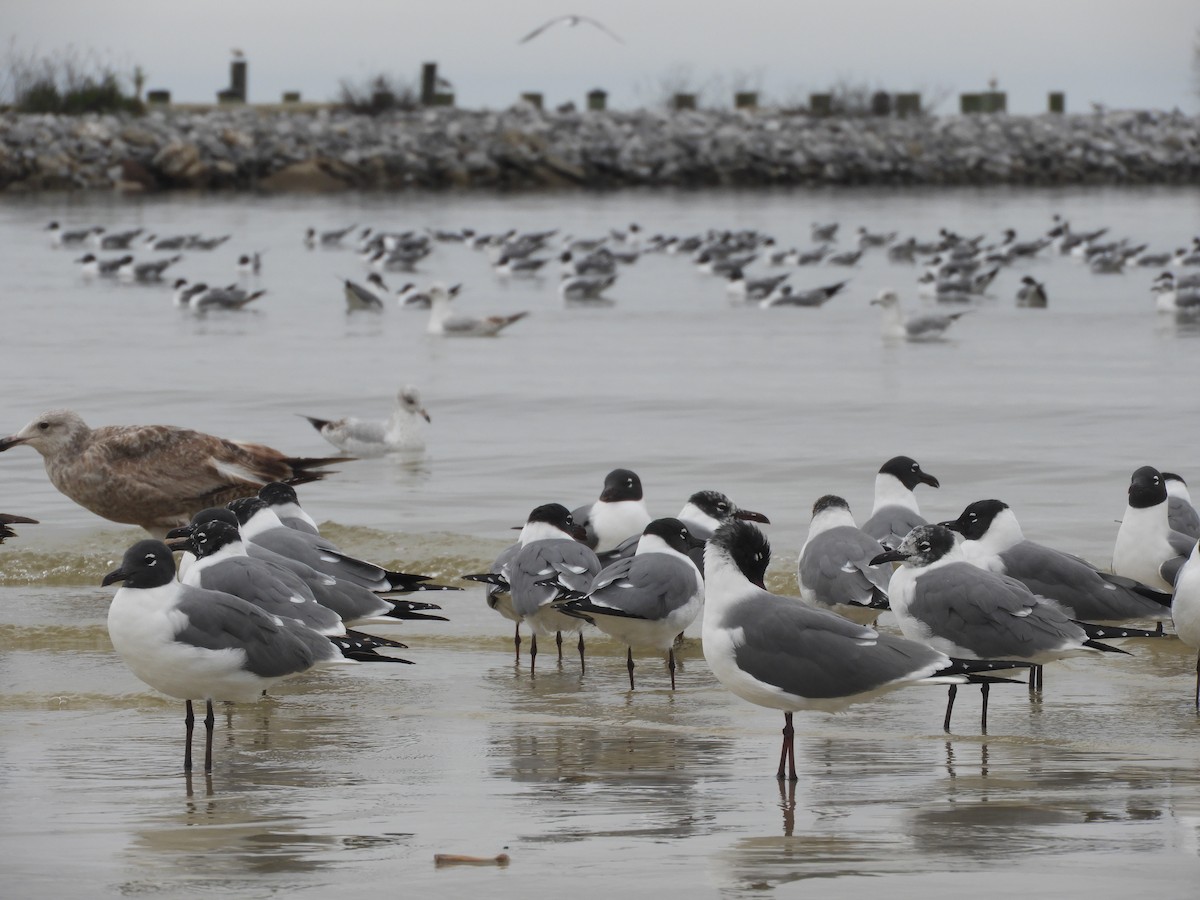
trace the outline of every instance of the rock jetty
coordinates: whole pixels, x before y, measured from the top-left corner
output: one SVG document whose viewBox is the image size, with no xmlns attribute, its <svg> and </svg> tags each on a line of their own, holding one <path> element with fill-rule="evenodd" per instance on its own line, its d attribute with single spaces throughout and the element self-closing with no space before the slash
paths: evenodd
<svg viewBox="0 0 1200 900">
<path fill-rule="evenodd" d="M 368 117 L 328 108 L 305 111 L 236 107 L 197 111 L 163 108 L 139 117 L 111 115 L 59 116 L 0 113 L 0 190 L 221 190 L 306 191 L 474 188 L 498 189 L 854 185 L 1024 185 L 1197 183 L 1200 179 L 1200 117 L 1145 111 L 1026 116 L 998 114 L 915 118 L 823 117 L 768 111 L 591 111 L 545 112 L 524 104 L 500 112 L 440 108 Z"/>
</svg>

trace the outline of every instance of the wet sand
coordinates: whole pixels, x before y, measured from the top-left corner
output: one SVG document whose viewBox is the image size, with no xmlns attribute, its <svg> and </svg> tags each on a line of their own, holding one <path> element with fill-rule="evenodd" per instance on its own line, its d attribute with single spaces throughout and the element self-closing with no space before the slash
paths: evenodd
<svg viewBox="0 0 1200 900">
<path fill-rule="evenodd" d="M 796 893 L 851 897 L 882 889 L 895 898 L 957 889 L 983 895 L 1119 896 L 1133 891 L 1162 898 L 1190 896 L 1200 867 L 1200 723 L 1191 702 L 1194 656 L 1174 638 L 1129 642 L 1130 658 L 1070 660 L 1047 668 L 1044 695 L 1032 698 L 1023 684 L 993 689 L 987 737 L 978 733 L 978 691 L 960 690 L 951 737 L 941 732 L 944 688 L 910 688 L 840 715 L 797 715 L 797 785 L 780 785 L 774 777 L 782 716 L 733 699 L 710 676 L 696 640 L 688 640 L 673 694 L 662 662 L 639 656 L 636 692 L 629 692 L 621 647 L 593 634 L 584 675 L 570 645 L 560 665 L 544 640 L 536 674 L 514 664 L 509 624 L 485 608 L 478 589 L 447 599 L 450 623 L 413 623 L 398 629 L 416 666 L 356 666 L 293 680 L 260 703 L 219 708 L 212 777 L 182 773 L 183 705 L 149 691 L 127 671 L 107 642 L 107 588 L 0 588 L 0 777 L 5 800 L 0 823 L 9 896 L 49 898 L 124 895 L 297 896 L 348 890 L 426 896 L 575 894 L 740 895 L 807 881 Z M 510 864 L 434 866 L 435 853 L 492 857 L 504 852 Z"/>
</svg>

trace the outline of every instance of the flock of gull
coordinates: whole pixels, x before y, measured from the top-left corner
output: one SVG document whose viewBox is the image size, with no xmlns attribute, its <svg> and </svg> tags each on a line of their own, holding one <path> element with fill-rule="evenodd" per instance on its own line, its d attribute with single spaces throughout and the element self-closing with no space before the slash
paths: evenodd
<svg viewBox="0 0 1200 900">
<path fill-rule="evenodd" d="M 957 686 L 976 683 L 982 690 L 981 730 L 986 732 L 989 688 L 1027 678 L 1030 691 L 1042 689 L 1041 667 L 1067 657 L 1121 657 L 1116 640 L 1174 638 L 1200 648 L 1200 520 L 1181 477 L 1145 465 L 1133 472 L 1109 570 L 1024 538 L 1015 512 L 999 499 L 971 502 L 955 520 L 932 524 L 921 517 L 916 488 L 941 486 L 915 459 L 897 455 L 876 472 L 873 510 L 860 527 L 843 498 L 830 494 L 817 498 L 796 573 L 799 597 L 775 594 L 764 586 L 772 549 L 761 528 L 770 520 L 712 489 L 693 492 L 675 516 L 653 518 L 638 474 L 622 467 L 609 472 L 596 499 L 573 508 L 555 501 L 535 504 L 516 538 L 485 572 L 461 573 L 462 580 L 483 583 L 487 605 L 513 624 L 516 659 L 520 663 L 522 625 L 529 631 L 529 671 L 536 667 L 537 637 L 555 635 L 560 661 L 564 635 L 575 636 L 583 669 L 586 629 L 595 628 L 625 645 L 630 690 L 634 691 L 634 650 L 664 654 L 675 690 L 675 649 L 688 627 L 699 620 L 704 658 L 720 685 L 744 700 L 785 713 L 778 777 L 795 780 L 793 713 L 804 710 L 834 711 L 913 684 L 946 684 L 949 694 L 943 726 L 948 733 Z M 294 486 L 320 479 L 353 457 L 297 458 L 267 447 L 166 425 L 89 427 L 75 411 L 52 409 L 0 442 L 0 452 L 26 445 L 41 454 L 52 486 L 79 505 L 111 521 L 141 526 L 152 536 L 131 546 L 103 584 L 118 584 L 107 624 L 114 648 L 139 679 L 186 704 L 185 769 L 192 768 L 193 701 L 206 701 L 205 771 L 212 771 L 213 701 L 254 700 L 280 679 L 326 665 L 405 662 L 402 643 L 361 629 L 408 620 L 442 620 L 438 604 L 408 600 L 410 594 L 463 589 L 357 558 L 329 541 L 299 504 Z M 33 519 L 0 514 L 0 543 Z M 323 433 L 350 425 L 313 419 Z M 876 627 L 876 618 L 889 609 L 894 624 Z M 1200 711 L 1200 657 L 1195 702 Z"/>
<path fill-rule="evenodd" d="M 724 282 L 730 301 L 767 308 L 818 308 L 843 293 L 866 254 L 884 253 L 889 262 L 917 271 L 913 293 L 936 309 L 906 314 L 898 289 L 880 288 L 871 303 L 880 307 L 883 335 L 890 339 L 925 341 L 941 339 L 976 299 L 993 297 L 998 274 L 1035 258 L 1067 257 L 1100 276 L 1136 271 L 1157 272 L 1148 288 L 1157 310 L 1191 320 L 1200 317 L 1200 236 L 1174 250 L 1159 250 L 1126 238 L 1111 238 L 1106 228 L 1079 232 L 1057 215 L 1044 233 L 1023 241 L 1011 228 L 990 239 L 984 234 L 964 235 L 945 229 L 929 239 L 858 228 L 849 239 L 839 244 L 839 223 L 813 223 L 809 247 L 781 247 L 774 237 L 756 229 L 706 231 L 689 235 L 646 234 L 637 223 L 590 237 L 559 234 L 558 229 L 481 233 L 471 229 L 388 230 L 352 225 L 330 230 L 307 229 L 302 241 L 309 249 L 352 251 L 368 274 L 358 280 L 337 275 L 348 312 L 381 313 L 390 306 L 428 311 L 426 333 L 447 337 L 494 337 L 529 315 L 529 311 L 479 312 L 462 309 L 456 301 L 464 286 L 420 281 L 421 267 L 440 244 L 461 244 L 482 252 L 495 279 L 557 279 L 557 292 L 566 305 L 613 306 L 612 289 L 644 254 L 659 254 L 685 258 L 697 270 Z M 189 251 L 210 251 L 227 242 L 229 236 L 147 234 L 141 228 L 112 232 L 99 225 L 66 230 L 54 221 L 47 227 L 53 246 L 89 249 L 77 262 L 85 278 L 105 277 L 130 282 L 171 284 L 175 306 L 197 314 L 243 310 L 268 294 L 261 286 L 262 254 L 255 252 L 237 256 L 234 282 L 220 284 L 169 277 L 168 271 Z M 1052 291 L 1028 273 L 1021 276 L 1013 297 L 1020 308 L 1047 308 Z M 833 280 L 811 277 L 804 286 L 792 282 L 803 274 L 835 269 L 846 277 Z M 140 261 L 133 251 L 160 254 Z"/>
</svg>

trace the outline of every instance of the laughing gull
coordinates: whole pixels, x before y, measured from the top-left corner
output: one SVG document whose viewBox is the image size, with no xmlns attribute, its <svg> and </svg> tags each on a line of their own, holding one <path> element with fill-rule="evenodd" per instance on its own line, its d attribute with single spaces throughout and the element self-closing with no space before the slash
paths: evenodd
<svg viewBox="0 0 1200 900">
<path fill-rule="evenodd" d="M 849 281 L 842 281 L 837 283 L 807 290 L 793 290 L 790 285 L 783 285 L 759 302 L 760 308 L 771 308 L 779 306 L 819 307 L 842 290 Z"/>
<path fill-rule="evenodd" d="M 53 221 L 48 224 L 44 230 L 49 232 L 51 236 L 51 245 L 55 247 L 75 246 L 86 243 L 95 228 L 89 227 L 68 231 L 63 229 L 59 222 Z"/>
<path fill-rule="evenodd" d="M 318 480 L 330 473 L 321 469 L 346 458 L 292 458 L 264 445 L 223 439 L 197 431 L 165 425 L 89 427 L 75 411 L 60 409 L 44 412 L 18 432 L 0 440 L 0 452 L 24 443 L 42 454 L 47 475 L 56 489 L 88 510 L 111 521 L 141 526 L 158 537 L 174 526 L 185 524 L 196 511 L 255 493 L 265 483 L 277 480 L 296 485 Z"/>
<path fill-rule="evenodd" d="M 395 296 L 399 306 L 403 308 L 413 308 L 428 309 L 431 305 L 431 299 L 428 292 L 419 288 L 413 282 L 407 282 L 395 291 Z M 452 295 L 457 293 L 462 285 L 454 285 L 447 289 Z"/>
<path fill-rule="evenodd" d="M 431 304 L 427 333 L 444 336 L 487 337 L 494 336 L 507 327 L 528 315 L 527 311 L 506 315 L 479 317 L 455 313 L 451 305 L 454 293 L 440 283 L 435 283 L 429 290 Z"/>
<path fill-rule="evenodd" d="M 584 662 L 583 620 L 566 615 L 554 608 L 553 602 L 566 592 L 584 593 L 589 589 L 602 567 L 595 553 L 580 541 L 583 532 L 563 505 L 553 503 L 540 506 L 531 511 L 519 537 L 520 548 L 508 567 L 508 578 L 514 610 L 531 629 L 530 651 L 532 672 L 536 662 L 538 633 L 557 633 L 561 659 L 561 632 L 579 632 L 578 646 L 582 670 Z"/>
<path fill-rule="evenodd" d="M 839 496 L 825 495 L 814 504 L 808 536 L 800 552 L 797 574 L 801 599 L 812 607 L 834 612 L 859 624 L 871 624 L 888 605 L 887 590 L 892 571 L 890 566 L 874 566 L 869 561 L 884 551 L 883 545 L 857 527 L 846 501 Z"/>
<path fill-rule="evenodd" d="M 904 635 L 958 658 L 1040 665 L 1067 657 L 1121 651 L 1093 639 L 1093 635 L 1112 637 L 1149 634 L 1118 628 L 1109 629 L 1072 620 L 1055 602 L 1036 595 L 1018 580 L 979 568 L 967 562 L 951 531 L 943 525 L 922 525 L 912 530 L 895 550 L 885 551 L 872 561 L 877 564 L 894 561 L 904 563 L 892 576 L 889 594 L 892 610 Z M 943 728 L 948 732 L 957 687 L 951 686 Z M 986 732 L 988 688 L 983 686 L 982 730 Z"/>
<path fill-rule="evenodd" d="M 1194 650 L 1200 651 L 1200 541 L 1193 546 L 1186 562 L 1181 568 L 1176 579 L 1172 605 L 1172 613 L 1176 634 L 1183 643 Z M 1195 705 L 1200 712 L 1200 655 L 1198 655 L 1196 667 L 1196 682 Z"/>
<path fill-rule="evenodd" d="M 1195 539 L 1172 529 L 1169 524 L 1168 493 L 1161 473 L 1149 466 L 1143 466 L 1133 473 L 1128 491 L 1128 503 L 1118 531 L 1112 559 L 1113 572 L 1168 593 L 1172 591 L 1175 576 L 1190 552 Z"/>
<path fill-rule="evenodd" d="M 1006 502 L 990 499 L 970 503 L 957 520 L 939 523 L 964 536 L 960 548 L 967 561 L 985 570 L 1017 579 L 1036 594 L 1056 601 L 1072 618 L 1095 622 L 1119 622 L 1147 618 L 1162 621 L 1170 617 L 1171 596 L 1126 578 L 1101 571 L 1083 559 L 1026 539 L 1014 514 Z"/>
<path fill-rule="evenodd" d="M 161 281 L 165 270 L 182 259 L 181 254 L 148 262 L 137 263 L 132 257 L 128 257 L 126 262 L 118 268 L 116 274 L 122 281 L 152 282 Z"/>
<path fill-rule="evenodd" d="M 394 452 L 418 452 L 424 449 L 423 424 L 430 422 L 429 413 L 422 404 L 418 389 L 410 384 L 399 389 L 390 418 L 383 420 L 371 420 L 348 417 L 332 420 L 304 416 L 329 443 L 356 457 L 372 457 Z"/>
<path fill-rule="evenodd" d="M 1200 538 L 1200 516 L 1193 505 L 1186 483 L 1182 477 L 1177 474 L 1165 471 L 1161 473 L 1168 495 L 1168 522 L 1172 529 L 1194 538 Z"/>
<path fill-rule="evenodd" d="M 895 547 L 914 527 L 928 523 L 920 514 L 914 490 L 918 484 L 926 484 L 939 489 L 940 483 L 936 477 L 924 472 L 915 460 L 906 456 L 896 456 L 885 462 L 876 475 L 874 489 L 874 503 L 871 515 L 861 528 L 864 532 L 884 545 Z"/>
<path fill-rule="evenodd" d="M 1160 312 L 1177 313 L 1200 313 L 1200 288 L 1193 286 L 1186 286 L 1169 272 L 1165 272 L 1152 283 L 1151 290 L 1156 296 L 1156 309 Z"/>
<path fill-rule="evenodd" d="M 74 261 L 80 265 L 80 272 L 86 278 L 99 277 L 115 277 L 121 268 L 132 263 L 134 258 L 130 255 L 105 259 L 98 259 L 94 254 L 88 253 Z"/>
<path fill-rule="evenodd" d="M 770 524 L 770 519 L 764 514 L 738 507 L 728 496 L 719 491 L 705 490 L 693 493 L 675 517 L 686 525 L 690 533 L 703 543 L 724 523 L 738 519 Z M 627 538 L 605 556 L 616 559 L 632 556 L 636 551 L 641 537 L 640 533 Z M 703 545 L 691 550 L 688 554 L 699 570 L 703 568 Z"/>
<path fill-rule="evenodd" d="M 563 276 L 558 288 L 560 297 L 565 301 L 603 300 L 602 293 L 616 283 L 616 274 L 608 275 L 591 275 Z"/>
<path fill-rule="evenodd" d="M 280 482 L 271 482 L 261 488 L 257 496 L 274 512 L 285 526 L 315 535 L 319 535 L 320 531 L 316 521 L 300 506 L 297 494 L 291 486 Z"/>
<path fill-rule="evenodd" d="M 916 342 L 938 340 L 942 338 L 947 330 L 957 319 L 966 314 L 966 311 L 948 314 L 923 314 L 906 317 L 901 308 L 899 297 L 893 290 L 883 290 L 870 303 L 882 307 L 883 334 L 886 338 L 903 339 Z"/>
<path fill-rule="evenodd" d="M 379 295 L 372 290 L 349 279 L 342 279 L 343 285 L 343 292 L 348 311 L 366 311 L 379 312 L 384 309 L 384 302 Z"/>
<path fill-rule="evenodd" d="M 814 243 L 818 243 L 826 241 L 834 241 L 840 224 L 835 222 L 833 223 L 813 223 L 811 227 L 811 237 Z"/>
<path fill-rule="evenodd" d="M 189 530 L 187 538 L 167 544 L 171 550 L 188 550 L 196 558 L 179 580 L 185 584 L 234 595 L 279 618 L 296 620 L 325 636 L 346 635 L 345 623 L 335 611 L 318 603 L 306 583 L 293 572 L 274 563 L 249 556 L 236 526 L 220 520 L 213 520 Z"/>
<path fill-rule="evenodd" d="M 487 573 L 461 575 L 463 579 L 483 583 L 485 587 L 485 601 L 489 607 L 510 621 L 514 622 L 514 640 L 515 661 L 519 664 L 519 658 L 521 641 L 520 628 L 522 617 L 514 608 L 510 585 L 508 580 L 512 562 L 520 551 L 522 546 L 519 541 L 503 549 L 492 564 Z"/>
<path fill-rule="evenodd" d="M 329 248 L 341 247 L 342 241 L 358 226 L 352 225 L 341 229 L 324 231 L 319 233 L 312 226 L 306 229 L 304 240 L 305 246 L 312 249 L 318 246 Z"/>
<path fill-rule="evenodd" d="M 1026 275 L 1021 278 L 1021 285 L 1016 294 L 1016 303 L 1018 307 L 1029 308 L 1046 308 L 1048 304 L 1048 299 L 1044 284 L 1040 283 L 1030 276 Z"/>
<path fill-rule="evenodd" d="M 191 295 L 187 307 L 191 312 L 202 314 L 212 311 L 232 311 L 241 310 L 249 304 L 259 299 L 267 293 L 265 289 L 253 291 L 248 291 L 235 285 L 230 285 L 222 288 L 210 287 L 208 290 Z"/>
<path fill-rule="evenodd" d="M 109 233 L 104 226 L 98 226 L 92 229 L 90 240 L 96 248 L 109 250 L 122 249 L 128 249 L 135 238 L 143 232 L 142 227 L 121 232 Z"/>
<path fill-rule="evenodd" d="M 398 621 L 413 620 L 446 620 L 428 611 L 441 609 L 433 604 L 396 599 L 387 599 L 363 586 L 319 571 L 306 564 L 243 538 L 243 545 L 250 557 L 263 560 L 294 573 L 304 582 L 318 603 L 331 609 L 349 626 L 377 624 L 395 625 Z M 238 518 L 232 511 L 224 508 L 208 508 L 197 513 L 189 525 L 173 529 L 166 535 L 170 539 L 186 539 L 193 530 L 213 521 L 225 522 L 239 528 Z M 195 558 L 186 551 L 180 565 L 185 578 Z"/>
<path fill-rule="evenodd" d="M 588 24 L 601 31 L 619 43 L 624 43 L 618 36 L 597 20 L 588 16 L 573 14 L 559 16 L 551 19 L 534 29 L 519 40 L 518 44 L 526 43 L 556 25 L 562 24 L 568 27 L 575 27 L 581 24 Z"/>
<path fill-rule="evenodd" d="M 357 584 L 374 592 L 383 594 L 425 591 L 454 591 L 460 588 L 429 583 L 431 577 L 389 570 L 376 564 L 351 556 L 323 537 L 287 527 L 264 501 L 256 497 L 236 499 L 227 505 L 238 519 L 243 539 L 298 561 L 328 575 Z"/>
<path fill-rule="evenodd" d="M 772 295 L 790 276 L 786 274 L 763 277 L 755 279 L 748 279 L 741 268 L 735 268 L 725 273 L 728 293 L 743 300 L 752 301 L 762 301 Z"/>
<path fill-rule="evenodd" d="M 0 543 L 3 543 L 5 539 L 18 536 L 9 526 L 13 524 L 38 524 L 38 520 L 17 515 L 0 513 Z"/>
<path fill-rule="evenodd" d="M 640 478 L 632 470 L 620 468 L 610 471 L 605 477 L 602 490 L 597 501 L 572 511 L 574 522 L 584 530 L 586 544 L 599 555 L 611 552 L 629 536 L 641 534 L 652 518 L 646 506 Z"/>
<path fill-rule="evenodd" d="M 627 666 L 630 690 L 634 690 L 633 647 L 667 651 L 672 691 L 675 687 L 674 641 L 698 616 L 703 604 L 704 582 L 699 570 L 688 554 L 691 549 L 704 546 L 704 541 L 692 535 L 685 524 L 675 517 L 653 520 L 643 531 L 635 554 L 607 566 L 597 574 L 586 594 L 553 604 L 560 610 L 583 619 L 627 646 Z"/>
<path fill-rule="evenodd" d="M 188 236 L 184 249 L 192 250 L 211 251 L 223 244 L 232 237 L 228 234 L 207 238 L 197 234 Z"/>
<path fill-rule="evenodd" d="M 752 703 L 784 712 L 783 740 L 777 777 L 795 780 L 793 712 L 804 710 L 837 711 L 912 683 L 955 684 L 997 679 L 970 673 L 946 655 L 917 642 L 879 632 L 826 611 L 815 609 L 798 599 L 769 593 L 762 582 L 770 557 L 770 545 L 756 526 L 742 521 L 725 524 L 709 539 L 705 556 L 705 609 L 703 617 L 703 653 L 714 675 L 727 690 Z"/>
<path fill-rule="evenodd" d="M 169 548 L 158 540 L 143 540 L 126 550 L 120 567 L 105 575 L 102 586 L 123 582 L 111 601 L 107 622 L 112 645 L 135 676 L 157 691 L 186 701 L 185 771 L 192 768 L 193 699 L 204 699 L 207 706 L 205 772 L 212 770 L 213 700 L 249 701 L 258 699 L 276 681 L 306 671 L 316 664 L 346 662 L 338 642 L 294 621 L 280 619 L 233 595 L 182 584 L 175 579 L 175 566 Z M 380 661 L 405 662 L 397 658 L 380 656 Z"/>
</svg>

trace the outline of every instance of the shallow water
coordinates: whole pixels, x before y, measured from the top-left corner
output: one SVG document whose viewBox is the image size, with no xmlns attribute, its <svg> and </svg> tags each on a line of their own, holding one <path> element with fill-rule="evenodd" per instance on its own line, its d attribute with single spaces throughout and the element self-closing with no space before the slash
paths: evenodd
<svg viewBox="0 0 1200 900">
<path fill-rule="evenodd" d="M 45 407 L 72 405 L 92 424 L 169 421 L 315 456 L 330 449 L 298 414 L 384 416 L 399 383 L 417 383 L 433 418 L 424 455 L 356 461 L 300 496 L 338 542 L 363 555 L 445 578 L 485 567 L 533 505 L 556 499 L 574 507 L 596 496 L 605 471 L 622 464 L 641 473 L 652 511 L 672 515 L 694 489 L 715 488 L 772 517 L 772 587 L 794 593 L 792 570 L 817 495 L 839 492 L 864 519 L 877 466 L 894 453 L 914 455 L 943 485 L 918 494 L 928 517 L 947 518 L 982 496 L 1006 499 L 1031 537 L 1107 563 L 1130 471 L 1146 462 L 1191 475 L 1198 441 L 1194 327 L 1154 313 L 1147 271 L 1101 278 L 1066 258 L 1038 259 L 1004 273 L 940 345 L 885 344 L 869 297 L 892 285 L 916 308 L 915 272 L 873 255 L 855 270 L 800 269 L 791 280 L 800 287 L 853 278 L 847 292 L 819 310 L 761 310 L 730 304 L 725 289 L 678 257 L 647 256 L 623 273 L 610 308 L 563 308 L 553 280 L 500 283 L 473 250 L 441 245 L 417 276 L 466 284 L 459 305 L 479 312 L 534 311 L 496 341 L 447 341 L 425 337 L 423 312 L 347 315 L 335 276 L 362 277 L 350 252 L 304 250 L 302 230 L 356 223 L 390 227 L 554 228 L 585 236 L 638 220 L 648 232 L 755 226 L 805 247 L 812 220 L 929 236 L 941 225 L 972 233 L 1013 227 L 1029 238 L 1061 211 L 1080 229 L 1103 226 L 1167 250 L 1200 233 L 1196 191 L 1157 190 L 975 191 L 262 198 L 17 198 L 0 207 L 5 266 L 1 344 L 7 366 L 0 434 L 15 430 Z M 0 548 L 0 835 L 9 883 L 23 896 L 316 894 L 345 886 L 427 896 L 561 891 L 753 894 L 774 887 L 790 894 L 927 896 L 931 891 L 1190 896 L 1200 869 L 1200 722 L 1190 704 L 1196 657 L 1173 639 L 1130 642 L 1131 658 L 1052 665 L 1040 699 L 1016 685 L 993 690 L 987 737 L 978 734 L 978 694 L 960 690 L 953 738 L 940 732 L 944 691 L 912 688 L 837 716 L 798 716 L 795 800 L 774 779 L 780 716 L 729 697 L 710 677 L 696 640 L 686 644 L 677 692 L 654 658 L 639 658 L 637 692 L 628 691 L 621 647 L 591 635 L 586 675 L 570 647 L 560 668 L 543 646 L 536 677 L 513 665 L 510 625 L 483 607 L 478 589 L 443 598 L 450 622 L 411 623 L 400 630 L 416 667 L 360 667 L 290 681 L 262 703 L 219 711 L 212 780 L 181 774 L 182 706 L 143 687 L 111 651 L 104 623 L 110 590 L 94 586 L 139 531 L 98 520 L 50 488 L 36 453 L 18 448 L 0 457 L 0 509 L 41 519 Z M 238 253 L 262 250 L 267 295 L 252 314 L 193 318 L 171 308 L 168 289 L 85 283 L 37 229 L 50 221 L 236 235 L 225 249 L 188 256 L 178 270 L 191 280 L 231 281 Z M 1017 310 L 1011 298 L 1026 271 L 1049 285 L 1049 310 Z M 509 853 L 508 867 L 434 867 L 434 853 L 494 854 Z"/>
</svg>

